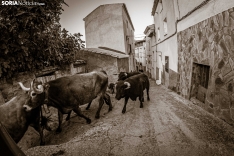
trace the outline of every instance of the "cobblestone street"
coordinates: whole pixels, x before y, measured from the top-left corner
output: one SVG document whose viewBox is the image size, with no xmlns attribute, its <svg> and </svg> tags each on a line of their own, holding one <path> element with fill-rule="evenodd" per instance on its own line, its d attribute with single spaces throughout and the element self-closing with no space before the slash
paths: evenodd
<svg viewBox="0 0 234 156">
<path fill-rule="evenodd" d="M 93 103 L 88 111 L 82 106 L 84 113 L 92 118 L 92 122 L 89 126 L 83 119 L 79 118 L 73 114 L 71 120 L 67 122 L 63 121 L 63 131 L 59 134 L 55 134 L 55 129 L 51 132 L 47 133 L 46 138 L 46 146 L 36 146 L 32 148 L 25 144 L 26 139 L 28 132 L 25 137 L 19 144 L 27 155 L 36 155 L 40 156 L 59 155 L 93 155 L 97 156 L 112 155 L 123 155 L 130 156 L 134 155 L 165 156 L 178 156 L 189 155 L 193 156 L 204 155 L 209 156 L 220 155 L 225 156 L 234 155 L 234 132 L 232 127 L 221 120 L 208 113 L 190 101 L 186 100 L 174 92 L 166 88 L 162 85 L 158 86 L 151 80 L 150 96 L 151 100 L 144 102 L 144 108 L 139 108 L 139 101 L 129 101 L 125 115 L 121 113 L 123 106 L 125 100 L 116 101 L 111 94 L 114 108 L 111 112 L 108 112 L 108 106 L 104 105 L 102 110 L 100 119 L 93 119 L 97 108 L 97 101 Z"/>
</svg>

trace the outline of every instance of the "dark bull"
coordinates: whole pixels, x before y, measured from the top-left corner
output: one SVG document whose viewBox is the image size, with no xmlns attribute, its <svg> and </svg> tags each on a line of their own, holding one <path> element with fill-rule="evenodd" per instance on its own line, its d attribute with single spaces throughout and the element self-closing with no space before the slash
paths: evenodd
<svg viewBox="0 0 234 156">
<path fill-rule="evenodd" d="M 77 74 L 70 76 L 62 77 L 55 80 L 50 81 L 44 84 L 39 84 L 34 80 L 32 84 L 33 88 L 35 94 L 31 94 L 31 98 L 25 106 L 26 109 L 29 110 L 42 104 L 46 101 L 48 106 L 52 106 L 58 109 L 59 125 L 56 132 L 61 132 L 62 128 L 61 127 L 62 120 L 63 118 L 63 114 L 68 114 L 66 120 L 70 120 L 70 115 L 72 110 L 79 116 L 85 119 L 87 123 L 91 123 L 91 119 L 83 115 L 79 107 L 81 105 L 89 103 L 86 109 L 89 108 L 93 99 L 98 98 L 99 102 L 99 107 L 96 113 L 95 118 L 100 118 L 100 111 L 103 105 L 104 101 L 109 105 L 109 111 L 113 110 L 111 102 L 110 97 L 106 92 L 108 84 L 108 77 L 105 71 L 97 72 L 99 71 L 95 71 L 89 73 Z M 45 98 L 41 99 L 36 98 L 39 96 L 45 92 Z"/>
</svg>

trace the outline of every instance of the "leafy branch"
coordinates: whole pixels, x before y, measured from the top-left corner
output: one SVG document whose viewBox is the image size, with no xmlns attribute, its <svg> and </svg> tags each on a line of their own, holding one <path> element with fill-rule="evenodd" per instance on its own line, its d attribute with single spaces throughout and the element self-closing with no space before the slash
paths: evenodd
<svg viewBox="0 0 234 156">
<path fill-rule="evenodd" d="M 0 29 L 1 33 L 0 40 L 0 78 L 10 78 L 16 73 L 26 71 L 32 71 L 32 72 L 43 69 L 47 66 L 56 66 L 54 65 L 62 66 L 71 63 L 74 59 L 75 55 L 80 49 L 84 47 L 83 42 L 80 38 L 81 34 L 78 33 L 73 35 L 69 34 L 65 29 L 61 30 L 61 26 L 59 22 L 60 19 L 59 16 L 62 12 L 62 5 L 66 3 L 62 0 L 58 0 L 50 1 L 42 0 L 41 3 L 45 3 L 45 6 L 33 5 L 16 5 L 0 6 Z"/>
</svg>

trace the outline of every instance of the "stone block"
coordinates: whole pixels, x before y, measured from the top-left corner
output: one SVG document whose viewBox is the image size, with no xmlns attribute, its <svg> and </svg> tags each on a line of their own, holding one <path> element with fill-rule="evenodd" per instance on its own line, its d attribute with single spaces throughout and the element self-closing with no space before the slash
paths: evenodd
<svg viewBox="0 0 234 156">
<path fill-rule="evenodd" d="M 223 13 L 224 17 L 224 26 L 229 26 L 229 13 L 230 12 L 226 11 Z"/>
<path fill-rule="evenodd" d="M 213 16 L 212 18 L 213 18 L 214 25 L 219 26 L 219 20 L 217 16 Z"/>
<path fill-rule="evenodd" d="M 231 9 L 228 9 L 229 14 L 233 12 L 234 12 L 234 8 L 229 8 Z"/>
<path fill-rule="evenodd" d="M 234 19 L 234 10 L 233 12 L 229 12 L 229 18 L 230 18 Z"/>
<path fill-rule="evenodd" d="M 234 29 L 234 18 L 230 18 L 229 21 L 230 25 L 228 26 L 230 26 L 230 30 L 233 31 Z"/>
<path fill-rule="evenodd" d="M 208 38 L 209 43 L 212 43 L 214 39 L 215 35 L 214 33 L 211 33 Z"/>
<path fill-rule="evenodd" d="M 222 28 L 224 24 L 224 20 L 223 15 L 222 13 L 219 13 L 218 16 L 220 28 Z"/>
<path fill-rule="evenodd" d="M 221 71 L 222 75 L 225 75 L 232 71 L 232 69 L 230 65 L 229 64 L 225 64 L 222 68 Z"/>
</svg>

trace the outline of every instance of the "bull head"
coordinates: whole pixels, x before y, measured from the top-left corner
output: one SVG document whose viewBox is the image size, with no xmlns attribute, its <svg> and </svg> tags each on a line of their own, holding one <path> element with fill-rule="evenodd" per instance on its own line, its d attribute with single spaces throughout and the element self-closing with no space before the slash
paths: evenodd
<svg viewBox="0 0 234 156">
<path fill-rule="evenodd" d="M 125 90 L 130 88 L 131 86 L 132 85 L 128 82 L 124 82 L 124 85 L 128 86 L 125 88 Z"/>
<path fill-rule="evenodd" d="M 44 88 L 42 84 L 38 82 L 36 84 L 35 79 L 31 82 L 31 88 L 27 88 L 25 87 L 24 89 L 23 85 L 20 84 L 22 89 L 24 90 L 28 90 L 29 92 L 29 98 L 25 103 L 23 106 L 23 107 L 25 110 L 26 111 L 30 111 L 35 108 L 42 104 L 42 103 L 44 99 L 44 94 L 41 94 L 44 92 Z"/>
</svg>

